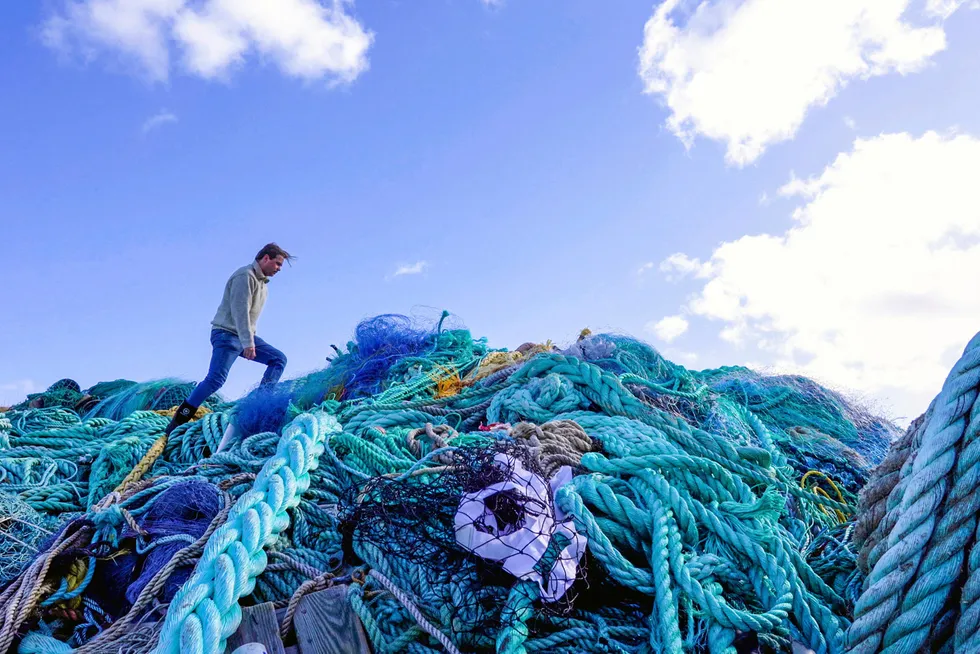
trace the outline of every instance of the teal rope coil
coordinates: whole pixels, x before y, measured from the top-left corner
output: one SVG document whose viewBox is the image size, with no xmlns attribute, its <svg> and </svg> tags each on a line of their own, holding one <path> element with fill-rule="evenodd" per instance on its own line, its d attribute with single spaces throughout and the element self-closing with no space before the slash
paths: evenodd
<svg viewBox="0 0 980 654">
<path fill-rule="evenodd" d="M 177 593 L 168 610 L 157 650 L 159 654 L 218 654 L 224 651 L 225 642 L 234 633 L 241 621 L 240 599 L 253 591 L 256 577 L 267 567 L 265 550 L 290 525 L 288 511 L 297 505 L 310 483 L 310 472 L 317 467 L 324 441 L 329 435 L 341 431 L 336 419 L 324 413 L 299 415 L 284 431 L 275 455 L 264 464 L 250 491 L 238 499 L 225 523 L 210 538 L 192 576 Z"/>
</svg>

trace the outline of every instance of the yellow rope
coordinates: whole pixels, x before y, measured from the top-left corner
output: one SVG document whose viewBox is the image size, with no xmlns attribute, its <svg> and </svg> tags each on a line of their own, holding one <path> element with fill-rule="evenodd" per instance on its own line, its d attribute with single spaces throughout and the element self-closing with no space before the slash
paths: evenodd
<svg viewBox="0 0 980 654">
<path fill-rule="evenodd" d="M 169 409 L 163 410 L 155 410 L 154 413 L 163 416 L 172 418 L 176 413 L 176 412 L 179 407 L 175 406 Z M 204 406 L 200 406 L 197 410 L 191 420 L 192 421 L 197 420 L 212 412 Z"/>
<path fill-rule="evenodd" d="M 549 340 L 543 344 L 536 344 L 525 351 L 503 351 L 491 352 L 484 356 L 477 369 L 467 376 L 466 382 L 472 383 L 515 364 L 519 363 L 540 353 L 550 351 L 553 347 L 553 341 Z"/>
<path fill-rule="evenodd" d="M 439 370 L 443 372 L 445 376 L 437 380 L 435 398 L 441 398 L 450 397 L 458 394 L 463 388 L 463 383 L 457 371 L 451 367 L 446 367 L 438 366 Z"/>
<path fill-rule="evenodd" d="M 814 483 L 812 487 L 806 488 L 806 481 L 812 477 L 820 477 L 828 483 L 837 496 L 838 501 L 842 504 L 847 504 L 842 492 L 838 486 L 827 474 L 817 470 L 810 470 L 801 477 L 800 486 L 804 489 L 826 498 L 833 500 L 829 493 L 819 486 L 819 482 Z M 841 523 L 846 522 L 846 517 L 843 512 L 838 509 L 833 509 L 837 519 Z M 818 505 L 822 512 L 826 515 L 831 515 L 823 505 Z"/>
<path fill-rule="evenodd" d="M 168 435 L 162 435 L 154 442 L 146 453 L 127 476 L 116 488 L 114 492 L 121 493 L 125 488 L 141 479 L 152 467 L 155 462 L 163 452 L 168 442 Z"/>
<path fill-rule="evenodd" d="M 805 487 L 805 482 L 812 476 L 817 476 L 821 477 L 828 482 L 835 492 L 840 503 L 845 504 L 847 503 L 840 489 L 830 477 L 824 472 L 816 470 L 810 470 L 805 474 L 801 480 L 801 487 Z"/>
<path fill-rule="evenodd" d="M 154 442 L 146 453 L 127 476 L 116 488 L 114 492 L 121 492 L 130 485 L 140 480 L 152 467 L 155 462 L 163 452 L 168 442 L 168 435 L 163 435 Z M 191 421 L 199 420 L 212 411 L 201 405 L 196 411 Z M 175 406 L 169 409 L 153 411 L 159 415 L 172 418 L 179 407 Z"/>
<path fill-rule="evenodd" d="M 86 576 L 88 571 L 88 558 L 81 558 L 75 560 L 70 564 L 68 572 L 65 576 L 67 583 L 67 590 L 72 591 L 78 588 Z M 56 603 L 70 609 L 79 609 L 82 603 L 82 597 L 80 596 L 74 598 Z"/>
</svg>

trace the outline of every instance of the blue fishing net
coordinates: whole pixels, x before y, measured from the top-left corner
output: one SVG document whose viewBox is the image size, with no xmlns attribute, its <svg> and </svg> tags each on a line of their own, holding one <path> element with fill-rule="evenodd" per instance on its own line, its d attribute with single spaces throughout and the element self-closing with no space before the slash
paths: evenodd
<svg viewBox="0 0 980 654">
<path fill-rule="evenodd" d="M 122 615 L 136 600 L 143 589 L 176 553 L 198 539 L 205 531 L 223 505 L 220 493 L 214 485 L 202 481 L 190 480 L 169 487 L 149 499 L 145 505 L 129 507 L 129 511 L 139 516 L 136 520 L 141 532 L 136 531 L 128 524 L 122 524 L 111 542 L 93 543 L 92 548 L 97 551 L 101 546 L 118 555 L 98 560 L 95 576 L 88 595 L 111 615 Z M 169 601 L 190 574 L 192 565 L 177 568 L 167 580 L 163 592 L 163 601 Z"/>
<path fill-rule="evenodd" d="M 444 312 L 436 322 L 397 314 L 386 314 L 365 320 L 357 325 L 352 339 L 343 350 L 338 349 L 326 368 L 293 380 L 287 380 L 276 385 L 257 388 L 236 403 L 236 426 L 245 436 L 268 431 L 278 432 L 296 414 L 328 400 L 384 399 L 384 392 L 395 387 L 407 389 L 417 380 L 421 382 L 417 393 L 427 397 L 432 397 L 435 376 L 460 376 L 477 365 L 488 350 L 485 339 L 474 339 L 469 331 L 457 324 Z M 411 399 L 414 395 L 410 390 L 399 395 L 398 399 Z"/>
</svg>

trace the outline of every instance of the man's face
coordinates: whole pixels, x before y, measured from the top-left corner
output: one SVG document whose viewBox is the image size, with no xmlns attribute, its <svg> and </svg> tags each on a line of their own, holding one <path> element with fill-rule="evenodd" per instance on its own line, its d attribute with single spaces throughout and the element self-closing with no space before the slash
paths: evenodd
<svg viewBox="0 0 980 654">
<path fill-rule="evenodd" d="M 260 267 L 265 275 L 270 278 L 279 272 L 284 262 L 284 257 L 280 255 L 274 258 L 271 258 L 266 254 L 259 262 Z"/>
</svg>

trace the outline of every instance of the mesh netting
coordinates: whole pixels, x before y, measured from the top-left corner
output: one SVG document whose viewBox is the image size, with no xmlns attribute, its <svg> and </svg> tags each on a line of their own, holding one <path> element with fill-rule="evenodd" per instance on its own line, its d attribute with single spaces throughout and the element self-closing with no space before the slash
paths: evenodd
<svg viewBox="0 0 980 654">
<path fill-rule="evenodd" d="M 841 394 L 826 388 L 807 378 L 795 375 L 766 376 L 745 368 L 734 367 L 701 372 L 713 391 L 730 398 L 756 415 L 773 431 L 783 431 L 795 427 L 805 427 L 832 437 L 861 454 L 872 464 L 877 464 L 884 457 L 890 442 L 900 434 L 893 425 L 863 409 L 859 404 L 849 401 Z"/>
<path fill-rule="evenodd" d="M 168 485 L 136 495 L 132 501 L 98 514 L 95 524 L 97 528 L 90 544 L 83 549 L 69 550 L 51 561 L 52 574 L 72 576 L 71 567 L 80 560 L 89 562 L 82 579 L 67 597 L 84 594 L 84 600 L 98 609 L 98 624 L 104 627 L 126 614 L 149 583 L 173 558 L 176 553 L 197 540 L 205 531 L 225 503 L 216 487 L 204 481 L 175 481 Z M 162 602 L 168 602 L 190 575 L 192 565 L 177 566 L 161 584 L 158 597 Z M 57 603 L 48 608 L 42 608 L 40 618 L 56 619 L 66 605 Z M 74 634 L 76 644 L 85 643 L 94 633 Z M 68 523 L 63 529 L 73 530 L 86 523 Z"/>
<path fill-rule="evenodd" d="M 295 415 L 327 400 L 355 400 L 375 396 L 376 401 L 397 401 L 419 397 L 431 397 L 439 392 L 438 382 L 454 380 L 456 391 L 465 372 L 476 367 L 488 350 L 485 339 L 473 339 L 471 334 L 444 312 L 437 320 L 393 314 L 377 316 L 360 322 L 344 350 L 338 349 L 326 368 L 293 380 L 284 381 L 274 386 L 256 388 L 236 404 L 236 425 L 246 436 L 270 430 L 276 432 Z"/>
<path fill-rule="evenodd" d="M 17 576 L 23 568 L 39 550 L 45 540 L 56 527 L 57 521 L 36 511 L 17 497 L 5 493 L 0 495 L 0 584 L 5 584 Z"/>
<path fill-rule="evenodd" d="M 346 550 L 352 557 L 383 562 L 381 567 L 399 571 L 398 579 L 413 578 L 418 585 L 415 591 L 440 593 L 439 608 L 443 624 L 453 626 L 452 639 L 464 647 L 480 645 L 500 622 L 500 607 L 515 580 L 515 572 L 540 579 L 544 596 L 561 594 L 545 605 L 549 619 L 570 614 L 576 594 L 566 591 L 582 573 L 576 566 L 580 557 L 569 551 L 570 537 L 556 532 L 552 493 L 537 459 L 524 441 L 501 440 L 489 446 L 456 448 L 432 458 L 427 465 L 405 475 L 373 478 L 344 499 L 340 515 Z"/>
<path fill-rule="evenodd" d="M 39 393 L 29 394 L 24 401 L 10 408 L 20 410 L 34 408 L 56 408 L 75 409 L 85 397 L 76 381 L 66 378 L 56 382 L 43 392 Z"/>
</svg>

